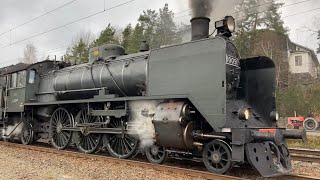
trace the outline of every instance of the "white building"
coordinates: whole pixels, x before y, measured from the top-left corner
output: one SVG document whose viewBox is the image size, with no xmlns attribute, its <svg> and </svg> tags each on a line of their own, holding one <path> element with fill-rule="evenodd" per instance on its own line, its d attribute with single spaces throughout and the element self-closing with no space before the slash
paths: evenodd
<svg viewBox="0 0 320 180">
<path fill-rule="evenodd" d="M 288 55 L 289 61 L 289 69 L 292 74 L 300 75 L 309 75 L 313 78 L 319 78 L 320 71 L 319 70 L 319 62 L 315 53 L 313 50 L 295 43 L 291 42 L 291 46 L 290 46 Z"/>
</svg>

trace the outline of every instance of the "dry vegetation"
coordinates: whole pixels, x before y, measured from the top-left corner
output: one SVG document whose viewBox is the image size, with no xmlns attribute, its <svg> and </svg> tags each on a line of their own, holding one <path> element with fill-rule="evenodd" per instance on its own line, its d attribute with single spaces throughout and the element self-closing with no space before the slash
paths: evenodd
<svg viewBox="0 0 320 180">
<path fill-rule="evenodd" d="M 300 140 L 287 140 L 287 143 L 290 148 L 301 148 L 316 149 L 320 149 L 320 137 L 318 136 L 309 136 L 308 135 L 306 143 Z"/>
</svg>

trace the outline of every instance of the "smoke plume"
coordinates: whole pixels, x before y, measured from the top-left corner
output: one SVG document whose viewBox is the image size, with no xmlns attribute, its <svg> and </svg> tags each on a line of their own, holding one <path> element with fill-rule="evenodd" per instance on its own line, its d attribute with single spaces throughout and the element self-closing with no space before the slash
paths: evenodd
<svg viewBox="0 0 320 180">
<path fill-rule="evenodd" d="M 211 15 L 213 8 L 213 3 L 216 1 L 214 0 L 189 0 L 189 5 L 192 10 L 192 13 L 193 17 L 209 17 Z"/>
</svg>

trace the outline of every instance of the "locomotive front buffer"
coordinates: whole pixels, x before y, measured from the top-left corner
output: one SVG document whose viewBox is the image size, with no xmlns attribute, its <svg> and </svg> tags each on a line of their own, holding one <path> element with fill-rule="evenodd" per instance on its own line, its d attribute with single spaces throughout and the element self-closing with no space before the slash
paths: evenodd
<svg viewBox="0 0 320 180">
<path fill-rule="evenodd" d="M 306 142 L 306 133 L 304 130 L 300 131 L 294 130 L 288 130 L 281 128 L 270 129 L 266 128 L 233 128 L 232 131 L 232 142 L 230 143 L 232 147 L 232 158 L 234 162 L 241 163 L 245 162 L 245 158 L 263 177 L 271 177 L 285 174 L 289 174 L 292 169 L 291 164 L 291 160 L 288 147 L 285 143 L 285 139 L 301 139 Z"/>
</svg>

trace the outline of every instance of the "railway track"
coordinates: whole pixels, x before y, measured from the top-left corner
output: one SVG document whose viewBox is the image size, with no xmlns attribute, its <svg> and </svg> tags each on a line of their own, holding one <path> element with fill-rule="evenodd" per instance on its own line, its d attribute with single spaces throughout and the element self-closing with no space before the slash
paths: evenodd
<svg viewBox="0 0 320 180">
<path fill-rule="evenodd" d="M 214 174 L 207 172 L 188 169 L 171 166 L 162 165 L 158 165 L 145 162 L 136 161 L 124 159 L 119 159 L 111 157 L 92 154 L 86 154 L 72 151 L 64 150 L 58 150 L 50 148 L 44 147 L 34 146 L 28 145 L 30 146 L 19 144 L 4 142 L 0 141 L 0 145 L 4 145 L 16 148 L 21 148 L 33 151 L 49 153 L 62 155 L 65 156 L 79 158 L 91 159 L 105 161 L 112 163 L 127 164 L 125 165 L 138 166 L 144 168 L 151 168 L 159 171 L 163 171 L 172 172 L 178 174 L 182 174 L 187 175 L 193 177 L 200 177 L 205 179 L 224 180 L 241 180 L 245 178 L 243 178 L 231 176 Z"/>
<path fill-rule="evenodd" d="M 320 163 L 320 152 L 319 150 L 303 149 L 294 148 L 290 148 L 289 150 L 291 154 L 291 156 L 293 160 L 309 162 L 315 162 Z"/>
<path fill-rule="evenodd" d="M 190 169 L 171 166 L 153 164 L 145 162 L 131 160 L 123 159 L 119 159 L 111 157 L 98 155 L 94 154 L 86 154 L 73 151 L 65 150 L 58 150 L 46 147 L 42 147 L 30 145 L 25 145 L 19 144 L 0 141 L 0 145 L 3 145 L 15 148 L 25 149 L 27 150 L 47 153 L 63 155 L 64 156 L 78 158 L 91 159 L 102 161 L 106 161 L 111 163 L 126 164 L 124 165 L 138 166 L 144 168 L 151 168 L 155 170 L 161 171 L 165 171 L 174 173 L 179 174 L 183 174 L 192 177 L 200 177 L 205 179 L 220 180 L 240 180 L 245 178 L 238 177 L 225 175 L 214 174 L 204 171 L 194 170 Z M 314 177 L 303 176 L 295 175 L 284 175 L 284 176 L 273 178 L 274 179 L 283 179 L 316 180 L 320 180 L 320 178 Z"/>
</svg>

